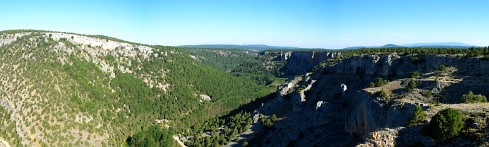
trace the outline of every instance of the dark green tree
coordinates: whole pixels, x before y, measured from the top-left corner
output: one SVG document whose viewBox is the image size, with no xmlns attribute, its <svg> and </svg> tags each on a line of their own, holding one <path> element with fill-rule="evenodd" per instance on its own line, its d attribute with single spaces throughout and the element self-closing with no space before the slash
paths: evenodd
<svg viewBox="0 0 489 147">
<path fill-rule="evenodd" d="M 431 137 L 437 141 L 442 142 L 447 140 L 448 139 L 458 136 L 464 124 L 463 117 L 462 113 L 458 110 L 450 108 L 449 108 L 442 110 L 435 114 L 432 118 L 428 125 L 425 129 L 425 131 L 429 133 Z"/>
<path fill-rule="evenodd" d="M 411 79 L 408 84 L 408 87 L 407 87 L 410 92 L 414 89 L 416 88 L 417 84 L 415 80 Z"/>
<path fill-rule="evenodd" d="M 447 68 L 445 65 L 440 65 L 438 69 L 440 72 L 445 72 Z"/>
<path fill-rule="evenodd" d="M 273 114 L 271 118 L 272 121 L 274 122 L 278 120 L 277 116 L 274 114 Z"/>
<path fill-rule="evenodd" d="M 271 128 L 273 125 L 273 123 L 271 119 L 267 118 L 263 119 L 262 120 L 263 125 L 267 128 Z"/>
<path fill-rule="evenodd" d="M 374 82 L 370 82 L 369 87 L 370 88 L 371 88 L 375 87 L 375 83 Z"/>
<path fill-rule="evenodd" d="M 384 85 L 384 80 L 381 78 L 377 78 L 376 82 L 376 86 L 378 86 L 379 87 Z"/>
<path fill-rule="evenodd" d="M 151 126 L 146 130 L 141 130 L 131 137 L 127 138 L 127 142 L 129 146 L 146 147 L 152 147 L 156 146 L 161 147 L 171 147 L 173 142 L 172 137 L 172 136 L 168 131 L 164 130 L 159 126 Z"/>
<path fill-rule="evenodd" d="M 422 123 L 426 122 L 427 116 L 426 114 L 419 105 L 416 105 L 411 116 L 408 120 L 408 125 L 412 126 L 416 126 L 420 123 Z"/>
<path fill-rule="evenodd" d="M 418 78 L 420 74 L 418 71 L 415 71 L 411 73 L 411 78 Z"/>
</svg>

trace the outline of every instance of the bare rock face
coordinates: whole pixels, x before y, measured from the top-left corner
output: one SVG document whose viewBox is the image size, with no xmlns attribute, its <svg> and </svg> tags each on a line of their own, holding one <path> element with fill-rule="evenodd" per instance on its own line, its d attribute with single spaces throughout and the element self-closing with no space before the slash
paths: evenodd
<svg viewBox="0 0 489 147">
<path fill-rule="evenodd" d="M 345 92 L 347 90 L 347 86 L 345 84 L 341 84 L 340 86 L 342 90 L 342 92 Z"/>
<path fill-rule="evenodd" d="M 359 93 L 353 98 L 349 98 L 349 104 L 344 110 L 346 115 L 345 127 L 346 132 L 351 133 L 349 134 L 354 134 L 362 138 L 366 138 L 371 131 L 377 130 L 385 126 L 385 121 L 384 117 L 386 113 L 382 106 L 366 93 Z"/>
<path fill-rule="evenodd" d="M 397 134 L 399 129 L 392 129 L 388 128 L 380 131 L 371 132 L 369 135 L 369 138 L 365 141 L 367 142 L 357 145 L 357 147 L 391 147 L 396 146 L 395 141 L 397 137 Z"/>
<path fill-rule="evenodd" d="M 297 88 L 299 81 L 300 83 L 303 79 L 303 78 L 301 75 L 290 80 L 286 83 L 283 85 L 278 87 L 277 93 L 277 97 L 279 97 L 281 99 L 285 96 L 293 92 Z"/>
<path fill-rule="evenodd" d="M 286 52 L 281 52 L 280 55 L 280 60 L 282 61 L 286 61 L 286 65 L 285 66 L 282 70 L 286 71 L 286 75 L 284 76 L 290 77 L 292 76 L 305 74 L 305 73 L 310 71 L 313 67 L 319 64 L 320 62 L 325 61 L 330 58 L 333 58 L 337 53 L 322 52 L 316 51 L 290 51 Z"/>
<path fill-rule="evenodd" d="M 302 100 L 305 98 L 299 93 L 301 92 L 294 91 L 294 92 L 290 94 L 290 95 L 292 102 L 293 110 L 296 111 L 300 111 L 302 110 L 301 106 L 302 108 Z"/>
<path fill-rule="evenodd" d="M 200 99 L 200 102 L 206 101 L 210 101 L 211 99 L 211 97 L 207 95 L 203 94 L 199 95 Z"/>
<path fill-rule="evenodd" d="M 305 92 L 306 92 L 311 89 L 312 85 L 317 81 L 309 79 L 304 83 L 303 83 L 304 85 L 292 94 L 292 99 L 295 112 L 296 111 L 300 111 L 303 103 L 306 101 L 306 97 Z M 304 87 L 306 88 L 303 88 Z"/>
<path fill-rule="evenodd" d="M 320 107 L 324 104 L 326 104 L 326 103 L 322 101 L 318 101 L 316 104 L 316 110 L 320 108 L 322 108 Z"/>
<path fill-rule="evenodd" d="M 489 74 L 489 61 L 465 57 L 425 55 L 421 56 L 373 55 L 357 56 L 341 60 L 335 64 L 321 68 L 311 74 L 306 74 L 305 68 L 315 64 L 316 56 L 321 60 L 334 57 L 329 53 L 299 52 L 283 52 L 280 59 L 287 61 L 286 68 L 290 74 L 304 73 L 294 78 L 277 90 L 277 95 L 285 101 L 277 104 L 281 107 L 293 106 L 291 110 L 283 114 L 285 119 L 276 123 L 273 129 L 268 132 L 263 138 L 263 146 L 272 145 L 284 146 L 288 145 L 299 146 L 352 146 L 360 144 L 359 146 L 395 146 L 401 144 L 415 145 L 419 143 L 427 146 L 436 145 L 429 137 L 419 135 L 420 127 L 404 127 L 416 105 L 420 105 L 426 110 L 431 108 L 423 103 L 397 100 L 387 103 L 380 102 L 376 95 L 364 90 L 365 86 L 375 78 L 380 77 L 396 79 L 410 77 L 411 72 L 430 73 L 437 72 L 439 66 L 443 65 L 457 68 L 459 74 L 472 76 L 482 74 Z M 420 81 L 422 90 L 431 91 L 435 94 L 444 93 L 452 87 L 473 87 L 481 93 L 489 94 L 489 86 L 482 84 L 472 86 L 480 79 L 473 79 L 473 82 L 463 82 L 452 84 L 433 82 Z M 460 93 L 464 92 L 464 88 L 459 88 L 452 91 Z M 446 102 L 455 101 L 447 98 Z M 449 97 L 461 97 L 451 95 Z M 269 114 L 280 112 L 276 111 Z M 463 80 L 471 80 L 467 78 Z"/>
<path fill-rule="evenodd" d="M 437 71 L 439 66 L 443 65 L 456 67 L 460 70 L 485 74 L 489 73 L 489 61 L 477 59 L 477 58 L 460 57 L 444 55 L 434 55 L 412 56 L 386 55 L 367 55 L 363 56 L 357 56 L 342 60 L 337 65 L 330 69 L 335 73 L 362 75 L 372 75 L 404 77 L 409 76 L 413 70 L 424 73 L 427 72 Z"/>
</svg>

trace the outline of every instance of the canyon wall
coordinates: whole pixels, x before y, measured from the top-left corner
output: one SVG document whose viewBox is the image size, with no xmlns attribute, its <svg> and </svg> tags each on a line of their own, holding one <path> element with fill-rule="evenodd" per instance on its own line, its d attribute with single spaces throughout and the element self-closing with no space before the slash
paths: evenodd
<svg viewBox="0 0 489 147">
<path fill-rule="evenodd" d="M 439 74 L 439 67 L 443 65 L 453 70 L 451 77 L 464 79 L 460 82 L 440 86 L 440 82 L 428 82 L 420 81 L 422 90 L 439 91 L 445 91 L 440 94 L 440 101 L 447 103 L 459 103 L 461 95 L 471 90 L 487 95 L 488 84 L 483 82 L 487 77 L 477 77 L 489 73 L 489 61 L 478 58 L 447 55 L 368 55 L 356 56 L 340 60 L 333 64 L 327 65 L 320 65 L 321 62 L 332 58 L 339 53 L 315 52 L 298 52 L 281 52 L 277 58 L 285 62 L 286 75 L 299 75 L 280 87 L 277 92 L 279 98 L 284 100 L 279 103 L 275 103 L 270 107 L 276 109 L 265 112 L 271 114 L 277 114 L 287 120 L 277 122 L 273 129 L 268 131 L 263 140 L 264 144 L 282 145 L 309 146 L 313 145 L 350 146 L 356 145 L 371 137 L 374 132 L 378 133 L 383 131 L 384 135 L 377 134 L 376 138 L 380 138 L 381 145 L 395 145 L 393 140 L 397 138 L 397 132 L 403 129 L 415 106 L 420 105 L 425 109 L 430 108 L 425 104 L 403 100 L 400 96 L 395 100 L 385 103 L 375 94 L 365 88 L 379 76 L 401 84 L 397 88 L 402 91 L 404 78 L 409 78 L 412 72 L 416 71 L 429 75 Z M 405 136 L 419 136 L 419 127 L 414 131 L 407 129 L 403 130 L 412 134 L 404 134 L 403 138 L 410 138 Z M 427 145 L 434 144 L 425 138 L 417 140 Z M 312 67 L 319 65 L 318 70 L 311 71 Z"/>
</svg>

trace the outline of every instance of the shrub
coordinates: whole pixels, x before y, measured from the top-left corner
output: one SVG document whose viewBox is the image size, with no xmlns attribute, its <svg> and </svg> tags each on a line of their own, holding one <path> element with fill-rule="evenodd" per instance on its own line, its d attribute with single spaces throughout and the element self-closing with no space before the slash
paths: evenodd
<svg viewBox="0 0 489 147">
<path fill-rule="evenodd" d="M 440 111 L 432 117 L 432 118 L 425 130 L 431 137 L 437 141 L 442 142 L 453 137 L 455 137 L 460 133 L 463 126 L 464 125 L 462 113 L 458 110 L 450 108 L 448 108 Z"/>
<path fill-rule="evenodd" d="M 266 128 L 269 128 L 273 126 L 273 123 L 271 119 L 266 119 L 262 122 Z"/>
<path fill-rule="evenodd" d="M 445 72 L 447 68 L 445 65 L 440 65 L 438 69 L 440 72 Z"/>
<path fill-rule="evenodd" d="M 416 105 L 411 116 L 408 120 L 408 125 L 412 126 L 416 126 L 420 123 L 422 123 L 426 122 L 427 116 L 426 114 L 419 105 Z"/>
<path fill-rule="evenodd" d="M 428 98 L 432 98 L 433 96 L 433 94 L 431 90 L 429 90 L 425 92 L 422 94 Z"/>
<path fill-rule="evenodd" d="M 418 71 L 415 71 L 411 73 L 411 78 L 418 78 L 420 74 Z"/>
<path fill-rule="evenodd" d="M 415 80 L 411 79 L 408 84 L 408 89 L 410 92 L 415 88 L 416 88 L 417 83 L 416 82 Z"/>
<path fill-rule="evenodd" d="M 273 114 L 271 118 L 272 121 L 274 122 L 278 120 L 277 116 L 274 114 Z"/>
<path fill-rule="evenodd" d="M 381 78 L 377 78 L 376 81 L 376 86 L 379 87 L 384 85 L 388 83 L 390 81 L 386 80 L 385 80 Z"/>
<path fill-rule="evenodd" d="M 390 96 L 389 95 L 385 90 L 381 90 L 379 94 L 379 97 L 383 98 L 381 99 L 387 99 L 385 100 L 389 99 Z"/>
<path fill-rule="evenodd" d="M 377 78 L 376 81 L 376 86 L 380 86 L 384 85 L 383 79 L 381 78 Z"/>
<path fill-rule="evenodd" d="M 462 97 L 462 103 L 472 103 L 487 102 L 487 98 L 483 95 L 479 94 L 475 95 L 471 90 L 468 94 L 464 94 Z"/>
<path fill-rule="evenodd" d="M 374 82 L 370 82 L 369 87 L 370 88 L 371 88 L 375 87 L 375 83 Z"/>
</svg>

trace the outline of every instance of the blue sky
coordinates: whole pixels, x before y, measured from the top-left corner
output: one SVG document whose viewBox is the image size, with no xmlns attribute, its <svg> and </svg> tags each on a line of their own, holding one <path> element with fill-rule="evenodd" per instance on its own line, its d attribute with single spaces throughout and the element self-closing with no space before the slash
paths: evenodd
<svg viewBox="0 0 489 147">
<path fill-rule="evenodd" d="M 207 0 L 164 0 L 160 1 L 144 0 L 106 0 L 102 1 L 86 0 L 43 1 L 13 0 L 3 0 L 0 5 L 0 30 L 15 29 L 37 29 L 72 32 L 86 34 L 102 34 L 130 41 L 149 44 L 172 45 L 203 44 L 261 44 L 318 48 L 340 48 L 352 46 L 378 46 L 390 43 L 399 44 L 434 42 L 461 42 L 472 45 L 485 46 L 489 45 L 489 1 L 483 0 L 368 0 Z"/>
</svg>

